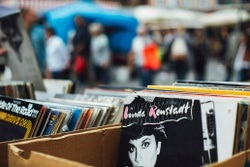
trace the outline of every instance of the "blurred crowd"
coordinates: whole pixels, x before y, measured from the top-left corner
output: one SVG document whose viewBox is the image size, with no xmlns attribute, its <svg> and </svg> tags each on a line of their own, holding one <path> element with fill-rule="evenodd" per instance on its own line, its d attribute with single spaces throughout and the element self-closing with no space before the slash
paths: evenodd
<svg viewBox="0 0 250 167">
<path fill-rule="evenodd" d="M 70 79 L 80 84 L 86 83 L 91 86 L 99 84 L 109 84 L 109 67 L 111 58 L 111 54 L 107 35 L 103 31 L 103 26 L 98 23 L 94 23 L 88 24 L 83 17 L 77 15 L 74 17 L 75 29 L 69 32 L 68 37 L 68 42 L 64 43 L 63 39 L 59 36 L 58 36 L 53 28 L 46 24 L 46 20 L 40 20 L 36 14 L 35 11 L 29 8 L 21 8 L 21 15 L 35 52 L 39 68 L 43 77 L 45 78 L 62 79 Z"/>
<path fill-rule="evenodd" d="M 193 71 L 195 75 L 196 80 L 206 80 L 206 66 L 209 59 L 215 59 L 223 64 L 226 69 L 226 77 L 220 80 L 231 81 L 234 73 L 236 73 L 237 81 L 250 81 L 250 30 L 242 26 L 241 31 L 236 31 L 234 27 L 226 27 L 226 26 L 209 29 L 204 28 L 186 29 L 181 25 L 175 28 L 170 28 L 154 30 L 145 25 L 139 25 L 137 29 L 137 34 L 131 44 L 131 50 L 126 59 L 126 64 L 131 74 L 139 78 L 141 86 L 146 86 L 154 83 L 153 77 L 160 71 L 171 71 L 175 73 L 177 79 L 187 79 L 187 75 L 189 71 Z M 53 28 L 46 24 L 46 20 L 39 20 L 34 10 L 24 7 L 21 11 L 21 16 L 25 27 L 27 31 L 34 49 L 40 71 L 44 78 L 63 79 L 70 79 L 80 84 L 86 84 L 90 86 L 95 86 L 101 84 L 108 84 L 112 81 L 111 72 L 111 68 L 114 64 L 112 56 L 112 52 L 110 49 L 108 36 L 105 32 L 105 27 L 99 23 L 89 23 L 82 17 L 78 15 L 74 17 L 75 29 L 68 33 L 68 42 L 64 43 L 60 36 L 58 36 Z M 0 54 L 7 52 L 1 49 Z"/>
<path fill-rule="evenodd" d="M 137 31 L 137 35 L 133 41 L 131 53 L 130 57 L 134 57 L 128 61 L 132 61 L 137 69 L 137 73 L 141 81 L 141 85 L 145 86 L 149 84 L 154 84 L 150 78 L 160 70 L 172 71 L 176 74 L 176 79 L 181 80 L 187 79 L 187 75 L 191 70 L 194 74 L 194 80 L 206 80 L 207 70 L 206 66 L 209 60 L 213 59 L 217 61 L 225 67 L 225 78 L 222 78 L 221 81 L 232 81 L 236 75 L 236 81 L 250 81 L 250 29 L 246 26 L 242 26 L 238 32 L 235 28 L 236 27 L 224 26 L 213 28 L 206 28 L 186 29 L 181 25 L 173 29 L 159 30 L 151 30 L 146 27 L 148 26 L 141 25 Z M 145 54 L 142 50 L 149 44 L 149 38 L 152 42 L 156 43 L 161 51 L 161 60 L 162 64 L 161 68 L 157 70 L 145 69 L 143 65 L 143 57 L 145 60 Z"/>
</svg>

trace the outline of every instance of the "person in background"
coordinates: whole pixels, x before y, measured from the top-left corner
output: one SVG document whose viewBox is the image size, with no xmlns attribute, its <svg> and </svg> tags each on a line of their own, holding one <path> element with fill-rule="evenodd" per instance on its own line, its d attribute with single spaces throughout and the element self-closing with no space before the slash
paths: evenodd
<svg viewBox="0 0 250 167">
<path fill-rule="evenodd" d="M 132 47 L 130 53 L 128 57 L 128 64 L 131 70 L 135 67 L 138 78 L 139 76 L 140 81 L 140 85 L 144 87 L 153 83 L 153 72 L 147 69 L 145 69 L 143 68 L 144 58 L 143 54 L 145 46 L 153 41 L 147 33 L 146 28 L 142 25 L 137 28 L 137 36 L 133 39 L 132 43 Z"/>
<path fill-rule="evenodd" d="M 236 54 L 239 47 L 240 39 L 241 34 L 240 31 L 235 30 L 229 34 L 228 39 L 228 47 L 226 55 L 225 62 L 226 72 L 225 81 L 229 81 L 232 80 L 234 75 L 233 66 Z"/>
<path fill-rule="evenodd" d="M 166 29 L 165 31 L 164 29 L 163 42 L 162 41 L 163 49 L 163 62 L 165 62 L 167 66 L 166 65 L 167 69 L 168 71 L 171 67 L 170 56 L 170 51 L 171 47 L 170 49 L 173 40 L 174 38 L 174 31 L 171 29 Z"/>
<path fill-rule="evenodd" d="M 73 38 L 74 38 L 76 31 L 75 29 L 71 29 L 73 30 L 69 30 L 67 37 L 68 41 L 67 42 L 67 46 L 71 56 L 71 60 L 73 60 L 74 52 Z"/>
<path fill-rule="evenodd" d="M 90 39 L 91 39 L 89 31 L 87 22 L 79 15 L 78 15 L 74 17 L 74 22 L 76 26 L 76 30 L 72 40 L 73 44 L 74 51 L 73 54 L 73 62 L 75 57 L 81 55 L 79 56 L 83 56 L 89 66 L 90 63 L 90 59 L 89 61 L 90 53 Z M 87 70 L 88 71 L 82 71 L 82 73 L 78 73 L 76 74 L 77 80 L 80 83 L 84 83 L 82 82 L 86 79 L 88 80 L 89 84 L 93 84 L 92 73 L 92 68 L 90 65 Z"/>
<path fill-rule="evenodd" d="M 163 40 L 160 30 L 150 30 L 150 34 L 152 39 L 159 45 L 161 45 L 163 41 Z"/>
<path fill-rule="evenodd" d="M 7 50 L 5 48 L 1 47 L 1 44 L 0 47 L 0 56 L 1 56 L 5 55 L 7 52 Z"/>
<path fill-rule="evenodd" d="M 219 57 L 220 61 L 224 62 L 227 56 L 226 54 L 228 49 L 228 40 L 229 32 L 228 28 L 223 26 L 223 27 L 220 28 L 219 41 L 220 39 L 221 47 Z"/>
<path fill-rule="evenodd" d="M 166 29 L 164 32 L 163 41 L 163 45 L 167 47 L 168 48 L 170 44 L 174 37 L 173 30 L 171 29 Z"/>
<path fill-rule="evenodd" d="M 45 66 L 46 62 L 45 53 L 46 53 L 45 48 L 44 28 L 42 24 L 38 24 L 38 20 L 39 20 L 34 10 L 30 8 L 22 8 L 21 11 L 21 15 L 23 19 L 24 25 L 27 31 L 34 49 L 36 56 L 39 68 L 43 77 L 45 77 Z"/>
<path fill-rule="evenodd" d="M 240 81 L 249 81 L 250 79 L 250 29 L 245 29 L 247 30 L 244 30 L 241 36 L 240 43 L 236 56 L 234 64 L 234 68 L 237 73 L 237 80 Z"/>
<path fill-rule="evenodd" d="M 111 58 L 111 52 L 109 46 L 109 41 L 107 35 L 104 34 L 102 25 L 98 23 L 92 23 L 89 28 L 90 29 L 91 37 L 91 62 L 93 63 L 95 75 L 96 83 L 98 84 L 105 83 L 103 84 L 108 84 L 109 82 L 109 69 Z"/>
<path fill-rule="evenodd" d="M 204 30 L 200 29 L 196 29 L 194 33 L 194 61 L 195 79 L 198 80 L 205 80 L 206 76 L 206 65 L 207 59 L 209 55 L 208 54 L 208 44 L 205 37 Z"/>
<path fill-rule="evenodd" d="M 61 79 L 69 79 L 69 72 L 70 62 L 70 54 L 66 46 L 61 38 L 55 35 L 55 32 L 53 28 L 47 27 L 46 28 L 46 40 L 47 38 L 46 45 L 46 78 Z"/>
<path fill-rule="evenodd" d="M 193 61 L 192 55 L 193 51 L 192 42 L 190 35 L 186 32 L 185 28 L 181 26 L 179 26 L 176 30 L 174 34 L 174 36 L 170 45 L 170 49 L 167 56 L 169 59 L 171 63 L 171 65 L 176 74 L 176 78 L 181 80 L 186 79 L 186 77 L 190 67 L 192 67 Z"/>
</svg>

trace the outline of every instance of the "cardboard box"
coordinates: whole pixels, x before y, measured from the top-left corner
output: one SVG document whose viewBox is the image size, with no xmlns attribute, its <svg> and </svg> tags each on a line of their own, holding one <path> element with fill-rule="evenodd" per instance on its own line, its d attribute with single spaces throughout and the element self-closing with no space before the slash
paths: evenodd
<svg viewBox="0 0 250 167">
<path fill-rule="evenodd" d="M 246 150 L 248 151 L 244 151 L 240 153 L 236 154 L 229 159 L 219 163 L 215 163 L 209 166 L 210 167 L 244 167 L 245 164 L 248 160 L 248 164 L 250 164 L 250 150 Z"/>
<path fill-rule="evenodd" d="M 103 127 L 81 132 L 69 134 L 65 134 L 61 136 L 57 137 L 53 137 L 41 138 L 30 140 L 11 143 L 8 146 L 8 155 L 9 167 L 23 167 L 44 166 L 42 167 L 51 166 L 69 167 L 84 166 L 116 166 L 116 163 L 118 155 L 119 146 L 120 138 L 121 126 L 113 126 L 109 127 Z"/>
<path fill-rule="evenodd" d="M 8 144 L 8 153 L 9 167 L 34 167 L 32 166 L 41 167 L 48 167 L 52 166 L 65 167 L 96 166 L 105 166 L 109 167 L 112 166 L 116 166 L 118 155 L 120 138 L 121 128 L 120 124 L 115 126 L 105 127 L 96 128 L 69 134 L 62 134 L 59 136 L 54 136 L 47 138 L 40 138 L 28 140 L 21 141 Z M 222 162 L 209 165 L 205 167 L 227 167 L 244 166 L 247 159 L 250 160 L 250 150 L 243 152 L 235 155 L 231 158 Z"/>
<path fill-rule="evenodd" d="M 0 142 L 0 167 L 6 167 L 10 166 L 8 164 L 8 144 L 19 142 L 27 141 L 27 142 L 32 140 L 46 138 L 42 136 L 40 137 L 31 138 L 20 140 L 11 141 L 5 142 Z M 83 130 L 72 131 L 70 132 L 57 134 L 49 136 L 50 139 L 51 138 L 55 138 L 70 134 L 80 133 L 89 131 L 96 130 L 101 128 L 116 127 L 116 126 L 120 127 L 121 126 L 117 124 L 115 125 L 111 125 L 99 127 L 83 129 Z M 47 139 L 48 137 L 48 136 L 46 137 Z"/>
</svg>

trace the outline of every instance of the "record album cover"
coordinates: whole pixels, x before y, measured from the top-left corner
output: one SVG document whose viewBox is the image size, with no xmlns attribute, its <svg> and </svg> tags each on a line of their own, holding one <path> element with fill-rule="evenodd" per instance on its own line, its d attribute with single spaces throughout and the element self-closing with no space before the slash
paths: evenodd
<svg viewBox="0 0 250 167">
<path fill-rule="evenodd" d="M 33 103 L 18 99 L 8 97 L 4 96 L 0 96 L 0 142 L 31 137 L 39 127 L 39 124 L 41 115 L 45 108 L 43 105 L 41 105 Z"/>
<path fill-rule="evenodd" d="M 233 124 L 236 118 L 237 106 L 237 102 L 223 108 L 223 102 L 209 100 L 209 98 L 189 98 L 142 96 L 135 95 L 127 97 L 126 102 L 124 107 L 120 147 L 117 166 L 176 166 L 174 167 L 182 166 L 189 167 L 200 166 L 214 162 L 224 158 L 226 151 L 233 149 L 233 141 L 222 141 L 227 137 L 231 136 L 233 139 L 234 131 L 224 130 L 229 128 L 229 123 Z M 221 117 L 224 115 L 225 120 L 224 125 L 218 122 L 217 117 Z M 225 152 L 223 152 L 222 148 L 218 148 L 219 144 L 223 145 Z M 222 134 L 223 129 L 225 132 Z"/>
</svg>

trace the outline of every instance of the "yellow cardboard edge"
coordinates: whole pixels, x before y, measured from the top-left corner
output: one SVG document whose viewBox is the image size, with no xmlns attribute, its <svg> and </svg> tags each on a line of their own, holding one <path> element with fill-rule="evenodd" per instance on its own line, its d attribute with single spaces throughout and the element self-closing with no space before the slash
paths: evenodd
<svg viewBox="0 0 250 167">
<path fill-rule="evenodd" d="M 243 91 L 236 90 L 232 90 L 214 89 L 210 87 L 211 88 L 205 88 L 186 86 L 188 87 L 183 86 L 179 86 L 163 85 L 148 85 L 147 88 L 152 89 L 159 90 L 174 91 L 178 91 L 190 93 L 202 93 L 210 95 L 223 95 L 240 96 L 250 96 L 250 91 L 246 91 L 242 90 Z"/>
</svg>

